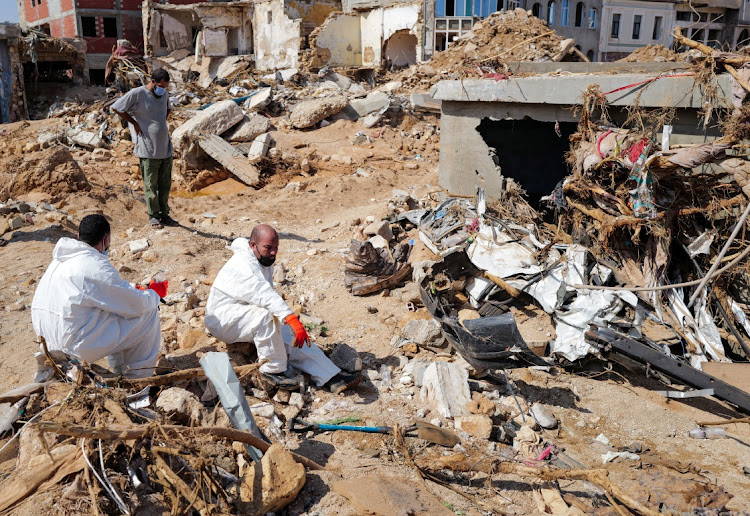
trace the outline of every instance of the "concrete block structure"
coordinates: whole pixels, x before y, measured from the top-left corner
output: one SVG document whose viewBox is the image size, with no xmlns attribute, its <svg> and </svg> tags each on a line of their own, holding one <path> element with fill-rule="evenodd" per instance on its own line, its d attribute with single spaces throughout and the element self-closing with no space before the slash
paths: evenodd
<svg viewBox="0 0 750 516">
<path fill-rule="evenodd" d="M 452 194 L 473 195 L 481 185 L 490 199 L 498 199 L 506 178 L 512 178 L 526 190 L 532 200 L 551 193 L 556 184 L 569 173 L 566 155 L 570 148 L 569 137 L 576 131 L 578 119 L 573 108 L 579 105 L 587 88 L 596 84 L 604 94 L 632 84 L 641 84 L 608 95 L 608 114 L 614 123 L 623 124 L 627 117 L 627 109 L 639 94 L 639 106 L 646 108 L 677 108 L 673 122 L 672 143 L 677 144 L 704 142 L 720 136 L 718 128 L 709 126 L 705 131 L 696 123 L 698 112 L 704 105 L 701 88 L 695 87 L 693 76 L 676 76 L 687 69 L 684 63 L 519 63 L 510 65 L 514 74 L 549 74 L 545 75 L 519 76 L 513 80 L 465 79 L 458 81 L 442 81 L 433 87 L 432 96 L 441 101 L 441 137 L 439 171 L 439 184 Z M 716 86 L 724 97 L 724 104 L 731 107 L 731 78 L 726 74 L 719 76 Z M 645 84 L 639 83 L 661 75 L 667 76 Z M 564 75 L 552 74 L 562 68 Z"/>
</svg>

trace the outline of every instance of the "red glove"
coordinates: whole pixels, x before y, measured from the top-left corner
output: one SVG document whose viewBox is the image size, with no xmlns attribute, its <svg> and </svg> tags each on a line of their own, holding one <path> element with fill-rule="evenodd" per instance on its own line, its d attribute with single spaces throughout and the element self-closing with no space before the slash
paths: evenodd
<svg viewBox="0 0 750 516">
<path fill-rule="evenodd" d="M 304 327 L 295 314 L 291 314 L 285 318 L 284 322 L 290 326 L 295 335 L 295 340 L 293 346 L 301 349 L 306 342 L 308 347 L 310 346 L 310 340 L 308 335 Z"/>
<path fill-rule="evenodd" d="M 160 298 L 166 297 L 168 288 L 168 281 L 156 282 L 152 280 L 149 285 L 148 288 L 154 291 L 158 294 Z"/>
</svg>

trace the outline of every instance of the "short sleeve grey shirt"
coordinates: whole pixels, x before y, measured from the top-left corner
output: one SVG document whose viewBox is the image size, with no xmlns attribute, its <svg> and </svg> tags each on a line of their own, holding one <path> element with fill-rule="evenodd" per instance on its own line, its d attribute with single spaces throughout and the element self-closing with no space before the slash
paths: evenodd
<svg viewBox="0 0 750 516">
<path fill-rule="evenodd" d="M 169 97 L 167 92 L 159 98 L 147 90 L 144 85 L 131 90 L 118 100 L 111 106 L 113 110 L 126 113 L 136 120 L 143 131 L 143 135 L 136 135 L 133 125 L 129 124 L 132 139 L 135 143 L 134 153 L 138 158 L 159 159 L 164 159 L 172 156 L 173 150 L 166 119 L 169 108 Z"/>
</svg>

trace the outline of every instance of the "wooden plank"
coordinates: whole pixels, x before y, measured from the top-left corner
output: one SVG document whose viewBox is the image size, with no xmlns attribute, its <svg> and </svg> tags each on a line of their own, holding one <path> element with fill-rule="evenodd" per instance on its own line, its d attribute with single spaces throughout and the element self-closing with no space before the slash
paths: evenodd
<svg viewBox="0 0 750 516">
<path fill-rule="evenodd" d="M 712 362 L 706 362 L 701 364 L 701 368 L 705 373 L 715 377 L 746 392 L 750 393 L 750 363 L 734 363 Z"/>
<path fill-rule="evenodd" d="M 241 153 L 218 135 L 210 135 L 202 137 L 199 143 L 200 147 L 209 155 L 225 167 L 241 181 L 246 185 L 256 187 L 260 182 L 260 174 L 258 169 L 253 165 L 249 163 L 247 157 Z"/>
</svg>

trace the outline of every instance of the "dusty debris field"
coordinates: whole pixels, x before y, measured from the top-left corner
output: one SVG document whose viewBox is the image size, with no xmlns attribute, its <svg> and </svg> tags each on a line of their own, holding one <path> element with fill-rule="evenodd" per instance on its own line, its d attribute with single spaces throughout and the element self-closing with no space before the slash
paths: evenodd
<svg viewBox="0 0 750 516">
<path fill-rule="evenodd" d="M 191 301 L 162 309 L 163 350 L 172 364 L 195 368 L 201 352 L 223 348 L 203 332 L 202 316 L 211 281 L 231 253 L 224 247 L 235 237 L 248 235 L 254 223 L 272 223 L 282 235 L 276 282 L 290 304 L 312 318 L 316 343 L 327 350 L 342 342 L 358 350 L 368 379 L 354 392 L 338 397 L 314 388 L 306 397 L 300 416 L 317 421 L 358 416 L 360 424 L 409 426 L 414 420 L 434 421 L 452 429 L 454 422 L 441 418 L 408 381 L 401 382 L 403 368 L 416 359 L 449 360 L 447 349 L 421 348 L 416 356 L 392 348 L 391 341 L 411 319 L 429 317 L 424 311 L 410 312 L 407 304 L 414 300 L 414 284 L 382 294 L 355 298 L 345 289 L 343 272 L 350 239 L 367 217 L 387 217 L 394 189 L 406 190 L 418 200 L 437 190 L 437 135 L 426 141 L 404 136 L 395 127 L 365 131 L 375 137 L 371 146 L 354 146 L 351 141 L 362 125 L 342 120 L 313 132 L 273 132 L 277 148 L 287 153 L 313 147 L 319 154 L 351 156 L 351 163 L 327 161 L 310 177 L 283 173 L 269 176 L 261 189 L 255 190 L 229 179 L 194 193 L 176 193 L 172 201 L 173 214 L 182 227 L 156 230 L 147 227 L 141 187 L 129 169 L 136 164 L 126 143 L 120 143 L 109 158 L 97 162 L 88 151 L 73 151 L 72 157 L 91 185 L 91 190 L 69 194 L 60 191 L 32 192 L 13 198 L 54 205 L 70 216 L 61 218 L 58 212 L 35 216 L 33 224 L 5 234 L 0 253 L 0 353 L 0 391 L 4 392 L 29 382 L 36 367 L 32 354 L 36 351 L 29 310 L 36 284 L 50 260 L 54 243 L 62 236 L 74 236 L 76 222 L 86 214 L 100 211 L 112 219 L 113 232 L 110 258 L 126 279 L 137 283 L 163 269 L 168 275 L 171 293 L 189 292 Z M 731 438 L 701 441 L 686 436 L 698 421 L 740 416 L 713 400 L 668 403 L 653 391 L 665 388 L 659 383 L 617 367 L 612 374 L 596 364 L 577 374 L 556 370 L 518 369 L 508 373 L 521 404 L 540 402 L 560 421 L 555 430 L 541 430 L 532 447 L 556 446 L 554 454 L 572 467 L 599 468 L 606 451 L 626 447 L 638 451 L 639 461 L 620 459 L 606 465 L 613 483 L 635 498 L 646 493 L 663 503 L 664 512 L 699 510 L 688 500 L 726 500 L 723 490 L 732 496 L 724 508 L 741 514 L 750 504 L 750 491 L 742 468 L 750 465 L 750 426 L 737 424 L 726 427 Z M 488 507 L 505 514 L 561 514 L 542 502 L 541 485 L 532 478 L 489 471 L 478 463 L 515 456 L 506 444 L 495 442 L 497 428 L 506 418 L 519 416 L 503 383 L 484 378 L 469 381 L 478 407 L 488 400 L 495 427 L 489 440 L 462 435 L 462 444 L 451 450 L 406 437 L 414 462 L 455 489 L 422 482 L 390 435 L 343 432 L 282 434 L 286 447 L 323 465 L 327 470 L 307 473 L 306 485 L 285 511 L 290 514 L 487 514 Z M 29 498 L 13 510 L 17 514 L 89 513 L 91 507 L 80 492 L 59 487 Z M 566 502 L 586 514 L 619 514 L 600 489 L 585 481 L 560 480 L 558 486 Z M 24 144 L 56 121 L 9 124 L 2 140 Z M 540 310 L 528 317 L 517 317 L 521 333 L 534 342 L 547 335 L 548 323 Z M 0 487 L 9 480 L 16 464 L 16 456 L 0 457 Z M 127 243 L 145 237 L 151 246 L 143 253 L 131 253 Z M 21 156 L 14 153 L 1 157 L 1 169 L 21 166 Z M 379 372 L 384 364 L 392 368 L 392 387 L 384 386 Z M 429 251 L 417 244 L 411 260 L 429 259 Z M 169 511 L 169 505 L 142 507 L 149 515 Z M 612 447 L 595 440 L 603 433 Z M 35 150 L 23 155 L 24 159 L 47 151 Z M 408 159 L 418 147 L 421 160 Z"/>
</svg>

